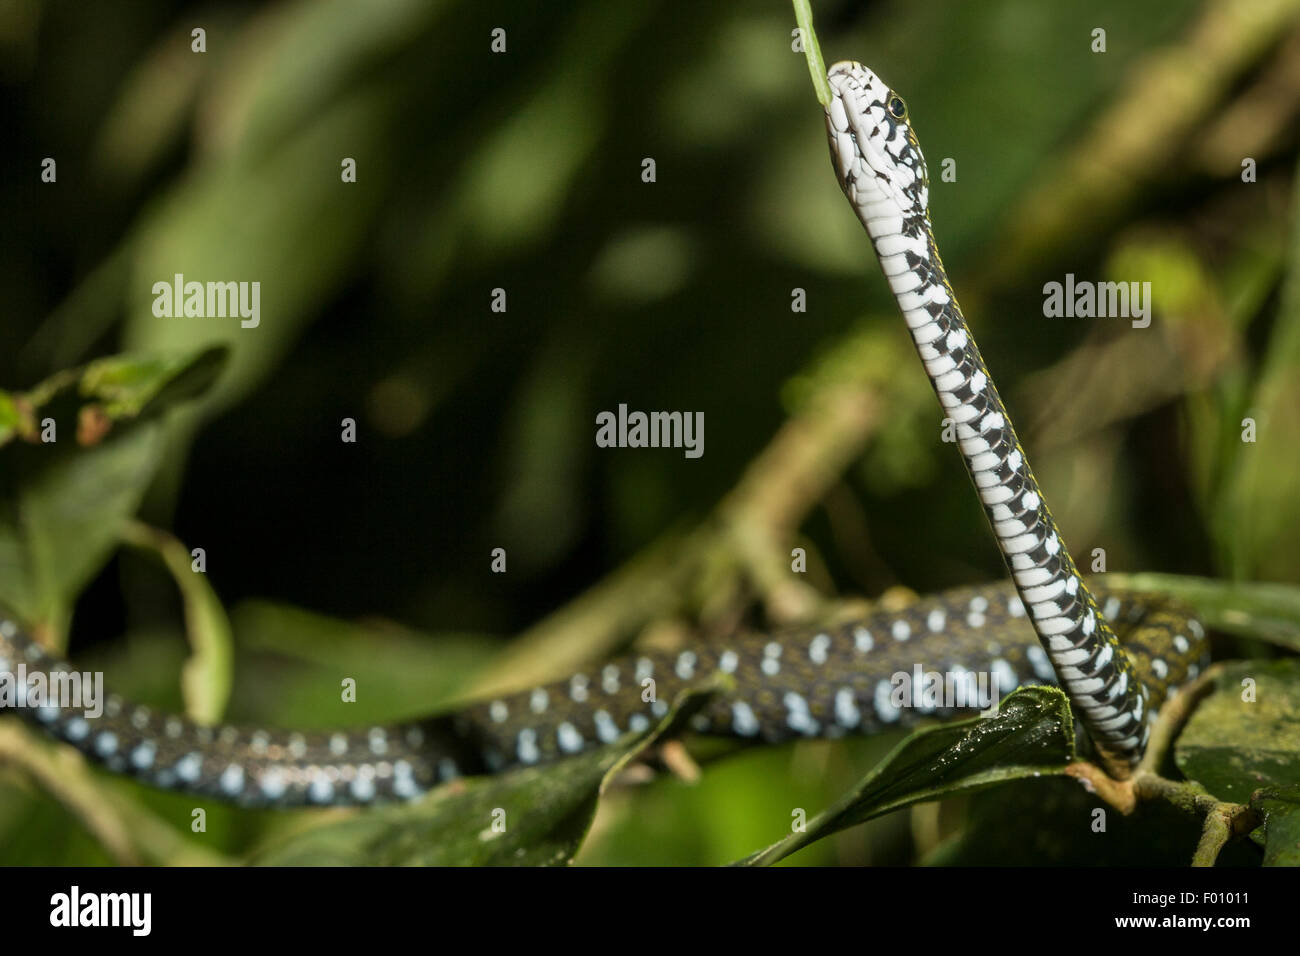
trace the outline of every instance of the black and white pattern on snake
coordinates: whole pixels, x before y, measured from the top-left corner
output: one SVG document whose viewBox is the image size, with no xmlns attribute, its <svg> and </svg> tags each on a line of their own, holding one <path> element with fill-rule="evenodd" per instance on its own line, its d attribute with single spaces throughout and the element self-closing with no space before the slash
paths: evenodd
<svg viewBox="0 0 1300 956">
<path fill-rule="evenodd" d="M 340 805 L 411 799 L 452 778 L 557 760 L 646 727 L 663 715 L 674 695 L 720 671 L 733 675 L 735 691 L 715 697 L 694 722 L 694 731 L 768 742 L 870 733 L 975 711 L 925 707 L 919 692 L 909 708 L 894 705 L 894 674 L 914 675 L 915 668 L 957 675 L 982 671 L 996 676 L 1002 694 L 1021 683 L 1053 683 L 1053 670 L 1027 622 L 1021 600 L 1008 584 L 958 589 L 922 599 L 901 612 L 877 614 L 833 628 L 797 628 L 664 652 L 629 655 L 555 682 L 407 724 L 311 734 L 235 726 L 207 727 L 108 695 L 102 717 L 87 720 L 81 709 L 20 707 L 20 713 L 106 767 L 157 786 L 254 806 Z M 1162 596 L 1115 594 L 1106 610 L 1119 627 L 1139 673 L 1152 689 L 1152 707 L 1158 707 L 1167 689 L 1195 676 L 1205 662 L 1206 639 L 1202 627 Z M 0 617 L 0 672 L 16 672 L 22 662 L 30 675 L 72 668 L 48 656 L 7 617 Z M 654 680 L 654 700 L 643 700 L 646 679 Z"/>
<path fill-rule="evenodd" d="M 835 64 L 827 75 L 834 95 L 825 112 L 832 163 L 844 192 L 871 239 L 883 271 L 907 323 L 917 351 L 946 416 L 954 423 L 961 453 L 1016 587 L 1080 719 L 1103 748 L 1121 762 L 1134 763 L 1144 750 L 1150 725 L 1146 689 L 1066 549 L 1004 406 L 957 303 L 938 252 L 929 216 L 927 168 L 901 99 L 871 71 L 855 62 Z"/>
</svg>

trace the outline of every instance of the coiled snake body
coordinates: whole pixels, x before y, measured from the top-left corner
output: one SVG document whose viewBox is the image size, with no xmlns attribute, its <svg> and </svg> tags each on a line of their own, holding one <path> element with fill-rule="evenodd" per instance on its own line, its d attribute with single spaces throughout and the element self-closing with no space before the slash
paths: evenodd
<svg viewBox="0 0 1300 956">
<path fill-rule="evenodd" d="M 102 716 L 91 719 L 75 708 L 22 706 L 20 712 L 106 767 L 156 785 L 252 805 L 288 806 L 368 803 L 417 797 L 447 779 L 561 758 L 650 726 L 679 691 L 725 671 L 736 689 L 714 696 L 691 724 L 699 732 L 769 741 L 872 732 L 958 712 L 949 701 L 900 707 L 894 695 L 898 673 L 943 672 L 963 685 L 977 673 L 990 674 L 1003 693 L 1022 683 L 1060 683 L 1107 765 L 1121 773 L 1142 754 L 1151 717 L 1170 691 L 1197 674 L 1206 660 L 1205 631 L 1186 609 L 1166 596 L 1099 592 L 1102 604 L 1078 572 L 1062 540 L 946 278 L 929 221 L 926 167 L 901 99 L 864 66 L 840 62 L 828 72 L 833 96 L 825 111 L 831 154 L 842 188 L 865 226 L 962 453 L 1013 579 L 1008 583 L 958 589 L 922 599 L 900 613 L 878 613 L 837 628 L 802 628 L 621 658 L 563 680 L 408 724 L 328 733 L 302 733 L 230 726 L 206 727 L 108 696 Z M 0 614 L 0 672 L 71 670 L 24 634 L 16 620 Z"/>
</svg>

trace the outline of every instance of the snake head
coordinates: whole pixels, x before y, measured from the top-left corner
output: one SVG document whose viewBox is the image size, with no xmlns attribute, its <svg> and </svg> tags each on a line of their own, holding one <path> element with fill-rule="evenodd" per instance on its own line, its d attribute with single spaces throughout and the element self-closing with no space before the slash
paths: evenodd
<svg viewBox="0 0 1300 956">
<path fill-rule="evenodd" d="M 869 232 L 869 219 L 900 217 L 906 219 L 928 216 L 928 177 L 924 157 L 908 120 L 905 102 L 873 72 L 857 62 L 845 61 L 830 67 L 828 78 L 833 96 L 825 111 L 831 158 L 842 188 Z"/>
</svg>

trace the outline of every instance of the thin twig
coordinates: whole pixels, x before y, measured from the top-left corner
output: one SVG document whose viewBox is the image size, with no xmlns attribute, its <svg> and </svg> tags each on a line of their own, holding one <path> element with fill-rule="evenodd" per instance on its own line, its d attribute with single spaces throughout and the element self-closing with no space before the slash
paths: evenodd
<svg viewBox="0 0 1300 956">
<path fill-rule="evenodd" d="M 1203 832 L 1192 859 L 1193 866 L 1212 866 L 1229 839 L 1253 830 L 1261 822 L 1258 812 L 1247 806 L 1219 800 L 1194 781 L 1174 781 L 1160 776 L 1158 770 L 1169 753 L 1175 740 L 1200 701 L 1213 690 L 1224 669 L 1223 665 L 1215 664 L 1166 702 L 1153 726 L 1147 752 L 1129 779 L 1116 779 L 1096 764 L 1080 761 L 1068 766 L 1066 772 L 1123 814 L 1130 815 L 1140 802 L 1160 799 L 1188 813 L 1204 815 Z"/>
</svg>

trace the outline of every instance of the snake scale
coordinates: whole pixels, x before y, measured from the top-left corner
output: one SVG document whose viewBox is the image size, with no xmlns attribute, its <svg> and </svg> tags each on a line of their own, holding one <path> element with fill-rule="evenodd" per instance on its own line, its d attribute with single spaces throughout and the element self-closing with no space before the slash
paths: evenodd
<svg viewBox="0 0 1300 956">
<path fill-rule="evenodd" d="M 990 674 L 1002 692 L 1024 683 L 1060 683 L 1077 716 L 1112 771 L 1121 774 L 1143 753 L 1152 716 L 1170 692 L 1197 675 L 1208 659 L 1205 630 L 1185 607 L 1165 595 L 1094 591 L 1078 572 L 1062 540 L 950 286 L 936 246 L 929 214 L 926 166 L 902 100 L 871 71 L 856 63 L 838 63 L 828 72 L 832 95 L 825 112 L 831 155 L 842 189 L 864 225 L 941 405 L 955 426 L 962 455 L 1011 574 L 1011 582 L 958 589 L 923 598 L 900 612 L 879 612 L 833 628 L 803 627 L 621 657 L 559 681 L 406 724 L 314 733 L 231 726 L 207 727 L 108 695 L 99 718 L 52 703 L 17 707 L 23 715 L 105 767 L 154 785 L 254 806 L 338 805 L 412 799 L 453 778 L 560 759 L 651 726 L 678 692 L 724 672 L 735 688 L 714 696 L 692 719 L 693 731 L 769 742 L 882 731 L 960 712 L 949 699 L 898 706 L 893 676 L 923 668 L 962 680 Z M 16 619 L 0 614 L 0 672 L 72 670 L 29 637 Z"/>
</svg>

